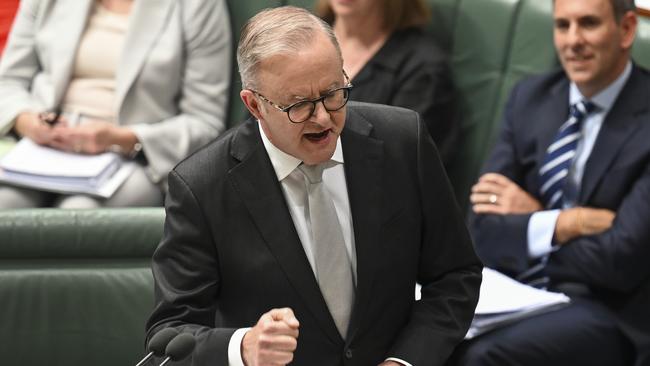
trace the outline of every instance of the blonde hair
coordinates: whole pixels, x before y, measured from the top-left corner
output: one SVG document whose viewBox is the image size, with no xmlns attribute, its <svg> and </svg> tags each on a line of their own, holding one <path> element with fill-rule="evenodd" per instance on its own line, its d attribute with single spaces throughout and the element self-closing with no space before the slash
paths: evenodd
<svg viewBox="0 0 650 366">
<path fill-rule="evenodd" d="M 414 27 L 423 27 L 431 21 L 431 12 L 424 0 L 378 0 L 378 4 L 382 9 L 384 20 L 383 28 L 389 31 L 398 30 Z M 318 0 L 315 6 L 315 10 L 316 14 L 329 24 L 333 24 L 335 19 L 335 15 L 330 5 L 329 0 Z"/>
<path fill-rule="evenodd" d="M 336 49 L 338 56 L 342 60 L 340 48 L 331 27 L 321 19 L 304 9 L 290 6 L 265 9 L 254 16 L 243 26 L 237 50 L 237 61 L 243 88 L 257 89 L 256 76 L 259 63 L 270 56 L 286 53 L 296 53 L 312 43 L 318 32 L 323 32 L 330 40 Z"/>
</svg>

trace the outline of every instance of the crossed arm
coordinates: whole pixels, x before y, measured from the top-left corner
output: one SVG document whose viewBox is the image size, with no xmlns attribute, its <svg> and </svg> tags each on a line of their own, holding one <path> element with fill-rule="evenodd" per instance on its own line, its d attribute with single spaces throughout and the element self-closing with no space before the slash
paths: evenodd
<svg viewBox="0 0 650 366">
<path fill-rule="evenodd" d="M 519 214 L 530 214 L 544 210 L 543 205 L 530 194 L 504 175 L 496 173 L 486 173 L 480 177 L 477 183 L 473 186 L 470 198 L 473 212 L 477 214 L 496 214 L 500 215 Z M 586 207 L 575 207 L 562 210 L 558 217 L 554 231 L 554 242 L 561 246 L 578 237 L 598 234 L 610 229 L 616 214 L 611 210 Z"/>
</svg>

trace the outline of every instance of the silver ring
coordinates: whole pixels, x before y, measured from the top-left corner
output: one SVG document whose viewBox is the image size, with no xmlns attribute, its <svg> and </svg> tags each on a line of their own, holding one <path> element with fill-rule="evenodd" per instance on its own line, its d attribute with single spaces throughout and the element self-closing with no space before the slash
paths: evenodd
<svg viewBox="0 0 650 366">
<path fill-rule="evenodd" d="M 491 194 L 488 199 L 489 203 L 492 204 L 496 204 L 498 199 L 498 196 L 495 194 Z"/>
</svg>

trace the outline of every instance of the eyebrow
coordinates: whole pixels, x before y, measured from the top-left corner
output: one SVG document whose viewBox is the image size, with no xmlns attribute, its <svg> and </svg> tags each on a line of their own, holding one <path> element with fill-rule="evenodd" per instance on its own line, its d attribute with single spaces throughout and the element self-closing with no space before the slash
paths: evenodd
<svg viewBox="0 0 650 366">
<path fill-rule="evenodd" d="M 320 95 L 321 96 L 330 92 L 335 89 L 339 88 L 344 85 L 342 85 L 338 81 L 331 83 L 326 89 L 319 91 Z M 299 95 L 294 94 L 294 95 L 289 96 L 290 100 L 294 102 L 306 100 L 313 99 L 311 96 L 307 97 Z"/>
</svg>

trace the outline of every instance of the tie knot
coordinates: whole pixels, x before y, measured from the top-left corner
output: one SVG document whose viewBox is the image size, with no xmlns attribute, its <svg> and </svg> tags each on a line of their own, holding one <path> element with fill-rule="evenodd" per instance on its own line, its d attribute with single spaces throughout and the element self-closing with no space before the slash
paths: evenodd
<svg viewBox="0 0 650 366">
<path fill-rule="evenodd" d="M 322 174 L 325 168 L 326 168 L 326 164 L 311 165 L 307 165 L 302 163 L 297 167 L 307 178 L 310 183 L 314 184 L 322 182 Z"/>
<path fill-rule="evenodd" d="M 589 101 L 581 100 L 583 101 L 578 102 L 574 104 L 570 107 L 570 115 L 577 119 L 581 119 L 596 109 L 596 105 Z"/>
</svg>

